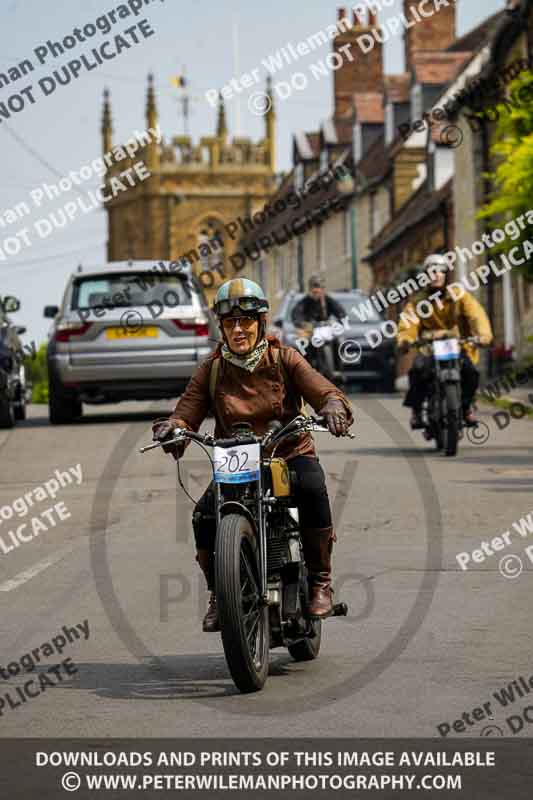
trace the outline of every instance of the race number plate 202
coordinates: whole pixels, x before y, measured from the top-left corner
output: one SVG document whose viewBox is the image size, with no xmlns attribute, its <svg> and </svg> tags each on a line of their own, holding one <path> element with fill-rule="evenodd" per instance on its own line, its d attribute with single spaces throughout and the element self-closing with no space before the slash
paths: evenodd
<svg viewBox="0 0 533 800">
<path fill-rule="evenodd" d="M 239 483 L 257 480 L 259 476 L 260 462 L 260 448 L 259 444 L 251 444 L 226 448 L 214 447 L 214 459 L 215 469 L 214 478 L 217 483 Z"/>
<path fill-rule="evenodd" d="M 460 346 L 457 339 L 445 339 L 443 340 L 437 340 L 433 342 L 433 350 L 436 360 L 450 360 L 459 358 L 460 354 Z"/>
</svg>

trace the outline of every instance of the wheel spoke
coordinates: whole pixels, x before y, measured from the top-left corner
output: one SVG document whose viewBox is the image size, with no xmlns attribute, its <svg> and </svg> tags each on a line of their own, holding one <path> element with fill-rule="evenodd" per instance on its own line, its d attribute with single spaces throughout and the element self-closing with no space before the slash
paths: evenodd
<svg viewBox="0 0 533 800">
<path fill-rule="evenodd" d="M 247 610 L 244 614 L 243 618 L 246 622 L 252 615 L 257 613 L 259 608 L 259 598 L 256 598 L 256 600 L 252 607 Z"/>
<path fill-rule="evenodd" d="M 252 570 L 249 564 L 248 559 L 244 552 L 241 551 L 241 560 L 245 568 L 247 575 L 248 580 L 250 581 L 252 585 L 256 585 L 256 581 Z"/>
<path fill-rule="evenodd" d="M 260 613 L 258 613 L 255 620 L 250 629 L 246 635 L 246 639 L 250 649 L 251 654 L 255 661 L 256 657 L 257 643 L 257 637 L 258 629 L 260 618 Z M 251 642 L 250 640 L 253 636 L 253 641 Z"/>
</svg>

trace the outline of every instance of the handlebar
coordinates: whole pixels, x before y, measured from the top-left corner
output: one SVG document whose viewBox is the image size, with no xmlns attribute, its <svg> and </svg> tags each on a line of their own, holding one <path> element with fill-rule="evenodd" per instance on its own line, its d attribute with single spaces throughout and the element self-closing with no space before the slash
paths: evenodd
<svg viewBox="0 0 533 800">
<path fill-rule="evenodd" d="M 180 443 L 187 439 L 195 441 L 205 446 L 227 448 L 239 445 L 254 444 L 258 443 L 265 447 L 269 447 L 280 442 L 286 436 L 306 431 L 329 432 L 328 428 L 323 427 L 324 418 L 298 415 L 279 431 L 270 430 L 263 437 L 247 434 L 230 438 L 216 439 L 210 434 L 201 435 L 185 429 L 176 429 L 177 433 L 174 438 L 156 442 L 140 448 L 139 452 L 143 453 L 156 448 Z M 355 438 L 354 434 L 348 433 L 349 438 Z"/>
</svg>

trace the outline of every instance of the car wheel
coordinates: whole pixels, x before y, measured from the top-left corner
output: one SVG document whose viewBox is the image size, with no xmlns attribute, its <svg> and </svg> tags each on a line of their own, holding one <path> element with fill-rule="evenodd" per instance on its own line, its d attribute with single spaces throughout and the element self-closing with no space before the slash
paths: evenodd
<svg viewBox="0 0 533 800">
<path fill-rule="evenodd" d="M 395 393 L 396 389 L 396 378 L 395 373 L 390 372 L 382 380 L 380 384 L 381 391 L 384 393 Z"/>
<path fill-rule="evenodd" d="M 27 415 L 26 395 L 25 386 L 21 383 L 18 387 L 17 395 L 17 399 L 14 410 L 16 421 L 22 421 L 26 419 Z"/>
<path fill-rule="evenodd" d="M 67 424 L 73 422 L 75 418 L 81 416 L 82 410 L 81 402 L 77 396 L 64 390 L 60 383 L 54 380 L 49 380 L 49 420 L 52 425 L 59 424 Z"/>
<path fill-rule="evenodd" d="M 16 420 L 18 421 L 22 421 L 26 420 L 27 416 L 27 411 L 26 400 L 24 396 L 17 404 L 14 411 Z"/>
<path fill-rule="evenodd" d="M 2 394 L 0 397 L 0 428 L 7 429 L 13 428 L 15 424 L 15 413 L 13 403 L 6 394 Z"/>
</svg>

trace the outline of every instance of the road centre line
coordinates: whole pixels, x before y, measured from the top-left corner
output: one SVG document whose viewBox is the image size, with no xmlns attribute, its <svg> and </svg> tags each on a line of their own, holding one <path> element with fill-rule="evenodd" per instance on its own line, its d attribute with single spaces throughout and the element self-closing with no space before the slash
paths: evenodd
<svg viewBox="0 0 533 800">
<path fill-rule="evenodd" d="M 0 592 L 9 592 L 28 582 L 32 578 L 39 574 L 49 567 L 55 565 L 67 555 L 75 548 L 76 544 L 70 544 L 61 548 L 49 557 L 42 560 L 30 568 L 19 573 L 12 578 L 0 584 Z"/>
</svg>

